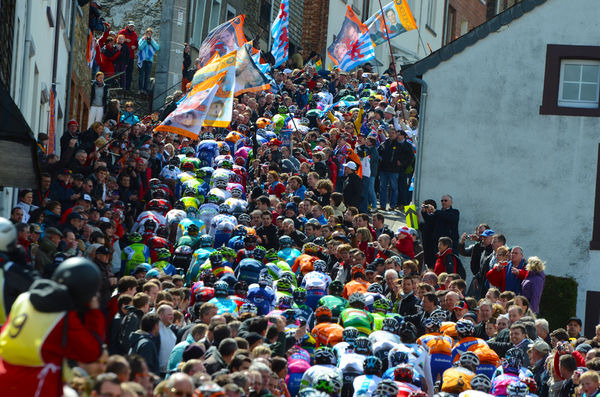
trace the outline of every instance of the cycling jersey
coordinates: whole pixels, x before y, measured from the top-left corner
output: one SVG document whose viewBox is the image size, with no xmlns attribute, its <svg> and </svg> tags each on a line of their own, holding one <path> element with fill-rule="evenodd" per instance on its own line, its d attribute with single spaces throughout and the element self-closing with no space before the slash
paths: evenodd
<svg viewBox="0 0 600 397">
<path fill-rule="evenodd" d="M 248 284 L 257 283 L 259 276 L 261 272 L 266 266 L 254 258 L 246 258 L 241 260 L 235 269 L 235 274 L 236 278 L 240 281 L 244 281 Z"/>
<path fill-rule="evenodd" d="M 200 220 L 199 219 L 195 219 L 185 218 L 179 222 L 177 234 L 177 239 L 185 235 L 187 235 L 187 231 L 188 227 L 192 224 L 196 225 L 199 229 L 200 233 L 204 233 L 205 227 L 204 223 Z"/>
<path fill-rule="evenodd" d="M 353 382 L 354 390 L 353 397 L 367 396 L 371 396 L 381 379 L 378 375 L 363 375 L 355 378 Z"/>
<path fill-rule="evenodd" d="M 347 307 L 348 301 L 342 297 L 331 295 L 326 295 L 319 299 L 317 306 L 326 306 L 331 309 L 333 318 L 338 318 L 343 310 Z"/>
<path fill-rule="evenodd" d="M 309 272 L 313 271 L 313 264 L 318 258 L 314 256 L 306 254 L 300 254 L 294 261 L 292 267 L 292 271 L 297 274 L 300 272 L 304 275 Z"/>
<path fill-rule="evenodd" d="M 360 279 L 356 279 L 347 283 L 344 288 L 343 293 L 343 297 L 347 299 L 351 295 L 354 293 L 361 293 L 363 294 L 367 292 L 367 289 L 370 283 L 364 280 Z"/>
<path fill-rule="evenodd" d="M 170 263 L 167 261 L 162 260 L 160 261 L 154 262 L 152 263 L 152 267 L 163 271 L 166 275 L 170 275 L 171 276 L 176 274 L 177 272 L 176 268 Z"/>
<path fill-rule="evenodd" d="M 167 179 L 176 180 L 178 175 L 181 173 L 181 170 L 177 167 L 173 165 L 167 165 L 161 170 L 160 175 L 162 178 Z"/>
<path fill-rule="evenodd" d="M 227 297 L 215 297 L 208 301 L 209 303 L 213 303 L 217 306 L 218 310 L 217 314 L 220 315 L 227 313 L 230 313 L 236 316 L 238 307 L 235 301 Z"/>
<path fill-rule="evenodd" d="M 452 339 L 439 333 L 430 333 L 424 335 L 417 339 L 417 343 L 423 347 L 430 356 L 430 362 L 432 377 L 434 381 L 441 377 L 445 371 L 452 366 L 451 356 L 452 346 Z"/>
<path fill-rule="evenodd" d="M 269 313 L 275 307 L 276 301 L 276 297 L 275 293 L 271 287 L 260 287 L 257 283 L 249 286 L 247 298 L 249 301 L 257 307 L 259 315 L 265 315 Z"/>
<path fill-rule="evenodd" d="M 341 382 L 343 378 L 341 370 L 333 365 L 329 364 L 324 365 L 322 364 L 317 364 L 309 368 L 303 375 L 301 381 L 300 390 L 314 385 L 314 381 L 317 375 L 325 374 L 329 374 L 333 376 L 338 378 Z"/>
<path fill-rule="evenodd" d="M 295 261 L 295 260 L 301 253 L 298 249 L 294 248 L 284 248 L 277 253 L 280 260 L 282 260 L 286 262 L 292 267 Z"/>
<path fill-rule="evenodd" d="M 352 351 L 347 350 L 338 360 L 338 367 L 342 372 L 344 374 L 350 373 L 359 374 L 363 374 L 363 366 L 364 360 L 366 356 L 355 353 Z"/>
<path fill-rule="evenodd" d="M 122 249 L 122 269 L 124 269 L 123 274 L 126 275 L 131 275 L 133 271 L 138 264 L 145 263 L 151 263 L 150 253 L 150 249 L 145 245 L 141 243 L 134 243 Z"/>
<path fill-rule="evenodd" d="M 199 218 L 204 224 L 208 230 L 206 232 L 210 232 L 210 227 L 213 217 L 219 213 L 219 208 L 217 204 L 211 203 L 206 203 L 201 205 L 198 211 Z"/>
<path fill-rule="evenodd" d="M 306 304 L 314 310 L 317 306 L 320 299 L 325 296 L 327 289 L 329 285 L 332 281 L 330 276 L 324 273 L 319 272 L 315 271 L 311 271 L 305 275 L 302 281 L 301 286 L 307 289 L 307 295 Z"/>
<path fill-rule="evenodd" d="M 467 351 L 473 352 L 481 345 L 488 347 L 486 342 L 482 339 L 474 337 L 469 336 L 461 339 L 453 346 L 451 353 L 452 362 L 457 362 L 461 354 Z"/>
<path fill-rule="evenodd" d="M 343 311 L 340 315 L 339 323 L 345 327 L 351 326 L 357 328 L 359 332 L 368 335 L 372 332 L 374 320 L 372 315 L 366 311 L 354 308 L 348 308 Z"/>
<path fill-rule="evenodd" d="M 321 346 L 327 346 L 329 337 L 336 332 L 340 332 L 344 329 L 341 325 L 334 323 L 327 322 L 323 322 L 318 324 L 312 329 L 311 334 L 315 338 L 316 342 L 316 346 L 317 348 Z"/>
</svg>

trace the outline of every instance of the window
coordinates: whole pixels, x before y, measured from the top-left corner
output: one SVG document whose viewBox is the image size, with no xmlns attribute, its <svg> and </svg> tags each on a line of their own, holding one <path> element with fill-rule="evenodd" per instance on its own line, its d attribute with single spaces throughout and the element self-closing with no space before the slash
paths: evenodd
<svg viewBox="0 0 600 397">
<path fill-rule="evenodd" d="M 467 33 L 468 31 L 468 21 L 463 19 L 461 23 L 461 27 L 460 34 L 461 36 Z"/>
<path fill-rule="evenodd" d="M 448 15 L 446 24 L 445 43 L 443 44 L 446 44 L 450 42 L 455 39 L 455 32 L 456 10 L 452 6 L 448 6 Z"/>
<path fill-rule="evenodd" d="M 260 22 L 262 26 L 270 26 L 271 22 L 271 5 L 270 1 L 264 0 L 262 0 L 260 6 Z"/>
<path fill-rule="evenodd" d="M 227 5 L 226 12 L 226 16 L 225 20 L 227 21 L 233 19 L 237 14 L 235 8 L 234 8 L 229 5 Z"/>
<path fill-rule="evenodd" d="M 204 18 L 206 10 L 206 0 L 196 0 L 195 3 L 194 16 L 192 34 L 192 38 L 191 43 L 199 47 L 203 39 L 203 32 Z"/>
<path fill-rule="evenodd" d="M 426 26 L 435 36 L 435 26 L 436 10 L 437 0 L 428 0 L 427 19 Z"/>
<path fill-rule="evenodd" d="M 545 115 L 556 115 L 600 117 L 599 95 L 600 79 L 600 46 L 555 45 L 550 43 L 547 47 L 542 103 L 539 112 Z"/>
<path fill-rule="evenodd" d="M 561 63 L 561 69 L 559 91 L 558 102 L 558 106 L 580 108 L 598 108 L 598 97 L 600 82 L 600 61 L 572 60 L 563 60 Z"/>
<path fill-rule="evenodd" d="M 220 24 L 221 4 L 221 0 L 212 0 L 211 3 L 211 7 L 209 25 L 209 31 L 213 29 Z"/>
</svg>

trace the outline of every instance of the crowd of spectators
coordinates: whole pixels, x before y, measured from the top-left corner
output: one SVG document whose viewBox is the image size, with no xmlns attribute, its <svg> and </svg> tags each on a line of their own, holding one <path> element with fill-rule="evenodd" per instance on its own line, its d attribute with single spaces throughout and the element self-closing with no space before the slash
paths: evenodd
<svg viewBox="0 0 600 397">
<path fill-rule="evenodd" d="M 132 102 L 121 106 L 96 87 L 93 104 L 100 115 L 84 130 L 73 120 L 60 141 L 60 154 L 41 155 L 43 173 L 39 190 L 21 190 L 9 221 L 15 226 L 16 241 L 1 247 L 4 272 L 20 268 L 30 278 L 32 306 L 35 295 L 50 288 L 48 279 L 76 288 L 60 277 L 66 264 L 92 265 L 98 272 L 97 294 L 86 300 L 86 311 L 98 313 L 94 340 L 80 335 L 93 329 L 75 315 L 64 328 L 79 324 L 78 346 L 72 351 L 60 331 L 49 333 L 71 361 L 64 395 L 137 396 L 255 396 L 326 395 L 421 396 L 439 393 L 458 394 L 471 388 L 495 395 L 590 396 L 597 394 L 600 365 L 600 334 L 583 336 L 581 319 L 571 318 L 564 328 L 553 329 L 539 315 L 546 265 L 483 223 L 471 234 L 458 235 L 459 213 L 448 194 L 421 204 L 419 230 L 390 224 L 411 201 L 411 184 L 418 129 L 418 102 L 390 77 L 374 73 L 369 64 L 352 73 L 318 71 L 310 62 L 302 69 L 275 69 L 273 90 L 236 96 L 229 129 L 205 128 L 197 140 L 154 130 L 157 119 L 134 114 Z M 117 44 L 132 51 L 123 57 L 105 32 L 103 47 L 114 66 L 100 66 L 105 75 L 129 69 L 139 45 L 138 65 L 149 72 L 151 34 L 136 41 L 131 24 L 118 34 Z M 0 388 L 10 391 L 27 387 L 25 372 L 15 370 L 9 336 L 32 332 L 22 317 L 10 313 L 0 335 Z M 41 348 L 43 363 L 61 364 L 45 341 Z M 5 305 L 27 312 L 21 296 Z M 275 132 L 292 128 L 289 146 Z M 169 99 L 162 117 L 172 109 L 180 91 Z M 220 185 L 219 171 L 227 170 L 225 185 Z M 101 87 L 103 74 L 96 74 L 95 86 Z M 206 146 L 214 141 L 214 147 L 207 158 Z"/>
</svg>

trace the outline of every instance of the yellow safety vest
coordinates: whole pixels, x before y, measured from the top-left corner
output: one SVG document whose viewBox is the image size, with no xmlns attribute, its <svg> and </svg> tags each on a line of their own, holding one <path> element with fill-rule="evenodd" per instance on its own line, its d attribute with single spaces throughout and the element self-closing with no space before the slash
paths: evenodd
<svg viewBox="0 0 600 397">
<path fill-rule="evenodd" d="M 66 311 L 47 313 L 40 312 L 34 308 L 30 301 L 30 294 L 27 292 L 20 295 L 12 306 L 9 323 L 0 334 L 0 356 L 7 362 L 13 365 L 32 367 L 40 367 L 45 365 L 42 356 L 41 349 L 45 341 L 49 334 L 67 313 Z"/>
<path fill-rule="evenodd" d="M 404 207 L 404 211 L 406 216 L 406 223 L 409 228 L 412 228 L 416 230 L 418 229 L 418 221 L 416 209 L 415 205 L 412 203 Z"/>
</svg>

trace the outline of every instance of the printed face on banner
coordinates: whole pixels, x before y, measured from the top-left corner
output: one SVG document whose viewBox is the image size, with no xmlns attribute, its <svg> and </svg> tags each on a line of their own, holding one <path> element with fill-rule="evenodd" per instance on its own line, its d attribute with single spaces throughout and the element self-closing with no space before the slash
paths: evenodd
<svg viewBox="0 0 600 397">
<path fill-rule="evenodd" d="M 340 64 L 346 55 L 352 52 L 353 47 L 356 47 L 361 39 L 361 35 L 366 34 L 368 31 L 367 27 L 360 21 L 350 6 L 347 6 L 347 12 L 343 23 L 339 33 L 335 40 L 328 48 L 328 55 L 336 66 Z"/>
<path fill-rule="evenodd" d="M 391 39 L 409 30 L 416 29 L 416 25 L 410 9 L 404 0 L 396 0 L 383 7 L 383 17 L 380 10 L 378 11 L 365 22 L 371 39 L 375 45 L 379 45 L 385 43 L 389 37 Z"/>
<path fill-rule="evenodd" d="M 200 134 L 203 123 L 209 112 L 212 102 L 219 87 L 222 83 L 226 75 L 226 71 L 205 80 L 201 83 L 195 86 L 179 104 L 175 110 L 169 114 L 161 124 L 154 129 L 157 131 L 163 131 L 176 133 L 187 137 L 194 138 Z"/>
<path fill-rule="evenodd" d="M 251 45 L 247 43 L 238 50 L 236 65 L 236 74 L 235 95 L 239 95 L 245 92 L 261 91 L 268 89 L 270 85 L 269 81 L 255 63 L 250 54 Z"/>
<path fill-rule="evenodd" d="M 218 26 L 211 31 L 201 45 L 199 49 L 199 57 L 201 66 L 207 65 L 215 53 L 223 56 L 234 50 L 238 49 L 241 45 L 247 41 L 243 33 L 243 29 L 244 15 L 237 17 Z"/>
</svg>

